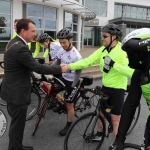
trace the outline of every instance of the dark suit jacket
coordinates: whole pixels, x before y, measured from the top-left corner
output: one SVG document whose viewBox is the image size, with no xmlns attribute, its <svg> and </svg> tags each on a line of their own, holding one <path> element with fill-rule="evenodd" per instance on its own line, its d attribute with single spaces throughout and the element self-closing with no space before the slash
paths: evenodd
<svg viewBox="0 0 150 150">
<path fill-rule="evenodd" d="M 1 89 L 1 98 L 5 100 L 10 103 L 14 104 L 19 105 L 30 103 L 31 91 L 31 85 L 30 81 L 31 71 L 34 71 L 41 74 L 61 74 L 61 67 L 58 65 L 53 65 L 47 66 L 39 64 L 32 56 L 32 54 L 28 47 L 22 39 L 17 36 L 9 42 L 6 48 L 6 50 L 4 54 L 4 77 Z"/>
</svg>

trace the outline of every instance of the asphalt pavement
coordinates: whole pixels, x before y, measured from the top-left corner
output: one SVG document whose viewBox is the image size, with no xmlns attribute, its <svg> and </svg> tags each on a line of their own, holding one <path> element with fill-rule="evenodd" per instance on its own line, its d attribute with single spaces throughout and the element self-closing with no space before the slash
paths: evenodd
<svg viewBox="0 0 150 150">
<path fill-rule="evenodd" d="M 32 132 L 34 127 L 37 116 L 36 116 L 31 120 L 26 122 L 26 128 L 25 128 L 23 144 L 26 145 L 33 146 L 34 148 L 34 150 L 63 150 L 64 137 L 63 137 L 59 135 L 59 131 L 66 125 L 66 114 L 60 114 L 55 113 L 51 110 L 48 110 L 46 116 L 46 118 L 42 120 L 36 133 L 35 136 L 32 136 Z M 138 144 L 142 144 L 143 142 L 143 137 L 146 120 L 148 115 L 148 110 L 144 99 L 142 96 L 141 102 L 142 106 L 141 108 L 140 119 L 139 119 L 137 124 L 133 131 L 127 138 L 126 142 L 130 142 Z M 8 137 L 9 125 L 7 129 L 7 130 L 3 137 L 1 138 L 0 139 L 0 150 L 8 150 L 8 141 L 9 143 Z M 101 148 L 99 149 L 104 150 L 108 150 L 108 148 L 113 141 L 112 139 L 112 135 L 110 135 L 108 139 L 106 138 Z M 0 109 L 1 109 L 6 113 L 8 124 L 8 126 L 10 122 L 10 118 L 8 114 L 5 106 L 1 106 L 0 104 Z M 101 85 L 101 80 L 95 80 L 91 87 L 95 87 L 95 85 Z"/>
</svg>

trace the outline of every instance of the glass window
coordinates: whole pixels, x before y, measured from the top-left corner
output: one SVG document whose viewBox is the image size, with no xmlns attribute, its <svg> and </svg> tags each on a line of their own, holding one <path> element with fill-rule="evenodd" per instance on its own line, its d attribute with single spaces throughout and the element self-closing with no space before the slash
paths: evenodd
<svg viewBox="0 0 150 150">
<path fill-rule="evenodd" d="M 57 10 L 55 8 L 45 7 L 44 10 L 44 16 L 45 18 L 49 18 L 56 19 L 57 14 L 56 13 Z"/>
<path fill-rule="evenodd" d="M 9 28 L 1 28 L 0 26 L 0 40 L 10 40 L 11 38 L 11 29 Z"/>
<path fill-rule="evenodd" d="M 71 18 L 73 17 L 71 13 L 65 12 L 65 21 L 68 22 L 72 22 L 73 19 Z"/>
<path fill-rule="evenodd" d="M 0 1 L 0 13 L 12 14 L 11 13 L 11 3 L 8 1 Z"/>
<path fill-rule="evenodd" d="M 92 11 L 96 13 L 96 15 L 101 16 L 102 16 L 106 17 L 107 15 L 107 1 L 93 0 L 85 0 L 85 6 L 92 10 Z"/>
<path fill-rule="evenodd" d="M 68 28 L 72 30 L 72 23 L 69 23 L 65 22 L 65 28 Z"/>
<path fill-rule="evenodd" d="M 73 15 L 73 21 L 72 19 L 73 23 L 78 23 L 78 16 L 74 14 Z"/>
<path fill-rule="evenodd" d="M 54 29 L 56 29 L 56 21 L 49 20 L 45 20 L 45 28 Z"/>
<path fill-rule="evenodd" d="M 10 19 L 11 21 L 11 16 L 9 15 L 1 15 L 0 13 L 0 27 L 10 27 L 11 26 Z"/>
<path fill-rule="evenodd" d="M 41 6 L 29 4 L 27 5 L 28 9 L 28 16 L 32 16 L 43 17 L 43 7 Z"/>
<path fill-rule="evenodd" d="M 77 25 L 73 25 L 73 31 L 77 31 Z"/>
<path fill-rule="evenodd" d="M 8 42 L 11 38 L 11 24 L 13 21 L 11 19 L 11 1 L 1 0 L 0 3 L 0 54 L 3 54 L 5 50 L 5 48 Z"/>
<path fill-rule="evenodd" d="M 31 20 L 35 22 L 36 26 L 36 28 L 42 28 L 42 19 L 38 18 L 40 19 L 30 18 Z"/>
<path fill-rule="evenodd" d="M 77 33 L 73 33 L 73 41 L 77 41 Z"/>
</svg>

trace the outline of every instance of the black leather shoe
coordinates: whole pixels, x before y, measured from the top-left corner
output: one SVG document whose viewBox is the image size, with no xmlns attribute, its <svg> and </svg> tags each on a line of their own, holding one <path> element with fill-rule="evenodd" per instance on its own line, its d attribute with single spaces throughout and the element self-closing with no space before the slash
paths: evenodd
<svg viewBox="0 0 150 150">
<path fill-rule="evenodd" d="M 22 146 L 21 150 L 33 150 L 33 147 L 29 146 Z"/>
</svg>

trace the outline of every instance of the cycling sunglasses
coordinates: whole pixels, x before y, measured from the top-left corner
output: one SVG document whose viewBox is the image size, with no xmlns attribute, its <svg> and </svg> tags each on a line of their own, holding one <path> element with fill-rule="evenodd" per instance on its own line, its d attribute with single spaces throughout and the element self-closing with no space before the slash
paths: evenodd
<svg viewBox="0 0 150 150">
<path fill-rule="evenodd" d="M 111 36 L 103 35 L 102 34 L 102 38 L 107 38 Z"/>
</svg>

